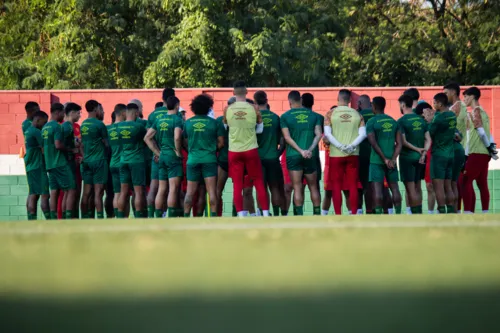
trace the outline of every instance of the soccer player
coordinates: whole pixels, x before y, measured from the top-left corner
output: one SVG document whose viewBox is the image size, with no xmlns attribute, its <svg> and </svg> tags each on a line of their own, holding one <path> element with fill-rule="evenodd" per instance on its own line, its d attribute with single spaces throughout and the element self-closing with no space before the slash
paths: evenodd
<svg viewBox="0 0 500 333">
<path fill-rule="evenodd" d="M 368 139 L 372 147 L 370 159 L 369 181 L 372 183 L 373 196 L 375 208 L 375 214 L 383 214 L 384 188 L 384 178 L 386 178 L 391 190 L 396 214 L 401 214 L 401 196 L 398 185 L 399 178 L 396 161 L 402 149 L 402 137 L 397 122 L 391 117 L 385 114 L 386 100 L 382 97 L 375 97 L 372 102 L 373 106 L 374 117 L 368 121 L 366 130 Z"/>
<path fill-rule="evenodd" d="M 348 181 L 350 208 L 352 214 L 357 214 L 358 208 L 358 204 L 359 150 L 358 146 L 366 137 L 366 130 L 364 120 L 358 112 L 348 106 L 351 99 L 351 92 L 345 89 L 339 90 L 338 101 L 338 107 L 329 111 L 326 115 L 324 130 L 325 136 L 330 143 L 330 160 L 329 164 L 330 180 L 332 183 L 332 195 L 335 214 L 339 215 L 342 214 L 342 186 L 344 181 Z"/>
<path fill-rule="evenodd" d="M 432 139 L 431 162 L 431 177 L 435 193 L 438 206 L 438 212 L 441 214 L 452 213 L 456 213 L 455 206 L 455 195 L 451 184 L 454 159 L 454 139 L 456 131 L 456 114 L 448 109 L 448 99 L 445 93 L 439 93 L 434 96 L 433 102 L 435 111 L 428 109 L 424 110 L 424 116 L 427 122 L 430 123 L 429 132 Z"/>
<path fill-rule="evenodd" d="M 121 185 L 120 196 L 118 200 L 118 218 L 124 218 L 124 214 L 126 210 L 129 197 L 130 185 L 132 185 L 134 190 L 134 205 L 135 209 L 134 214 L 136 218 L 146 218 L 148 213 L 145 213 L 146 201 L 145 197 L 146 175 L 146 164 L 144 158 L 144 139 L 146 132 L 146 128 L 141 122 L 137 122 L 138 114 L 138 106 L 133 103 L 127 104 L 126 115 L 126 120 L 119 123 L 116 127 L 119 137 L 119 142 L 122 146 L 122 151 L 120 161 L 120 181 Z"/>
<path fill-rule="evenodd" d="M 50 208 L 48 203 L 49 197 L 49 185 L 48 178 L 43 155 L 43 142 L 41 130 L 48 120 L 48 115 L 42 111 L 37 111 L 31 118 L 31 124 L 23 134 L 25 138 L 26 153 L 24 159 L 29 189 L 28 204 L 28 220 L 37 220 L 37 206 L 38 200 L 41 196 L 46 198 L 41 203 L 41 207 L 44 215 L 47 220 L 51 219 L 50 216 Z"/>
<path fill-rule="evenodd" d="M 74 132 L 74 124 L 78 122 L 81 116 L 81 106 L 75 103 L 66 103 L 65 110 L 65 121 L 61 126 L 63 140 L 65 148 L 64 154 L 67 160 L 73 176 L 75 178 L 76 190 L 76 195 L 74 205 L 71 209 L 73 218 L 79 218 L 78 205 L 79 191 L 81 191 L 81 185 L 80 187 L 76 184 L 77 174 L 77 169 L 81 162 L 81 160 L 77 161 L 76 154 L 80 152 L 80 146 L 77 147 Z M 63 196 L 62 207 L 68 207 L 67 202 L 67 196 Z"/>
<path fill-rule="evenodd" d="M 303 215 L 303 210 L 304 196 L 302 191 L 303 185 L 303 177 L 305 177 L 310 193 L 313 206 L 313 215 L 321 215 L 321 199 L 318 186 L 317 175 L 318 169 L 317 160 L 314 156 L 314 152 L 322 136 L 321 121 L 319 117 L 309 109 L 303 108 L 300 93 L 297 91 L 290 91 L 288 98 L 291 109 L 281 116 L 281 126 L 283 135 L 288 146 L 286 150 L 286 161 L 294 191 L 294 214 L 299 216 Z"/>
<path fill-rule="evenodd" d="M 413 99 L 408 95 L 403 95 L 397 100 L 400 104 L 400 110 L 403 115 L 398 121 L 399 128 L 401 132 L 403 145 L 399 159 L 400 176 L 405 186 L 408 197 L 409 205 L 412 214 L 422 214 L 422 195 L 421 186 L 422 174 L 425 173 L 425 160 L 431 144 L 431 139 L 428 130 L 427 124 L 423 118 L 414 113 L 413 108 Z"/>
<path fill-rule="evenodd" d="M 234 85 L 234 94 L 236 98 L 236 102 L 229 106 L 224 111 L 224 122 L 229 128 L 229 135 L 228 158 L 230 167 L 229 174 L 233 182 L 233 203 L 236 208 L 238 216 L 243 217 L 247 215 L 243 206 L 243 196 L 244 174 L 245 170 L 256 189 L 258 202 L 264 216 L 269 216 L 269 206 L 268 197 L 263 178 L 262 166 L 258 151 L 257 135 L 263 132 L 264 127 L 261 114 L 257 106 L 248 103 L 246 99 L 247 91 L 244 81 L 237 81 Z"/>
<path fill-rule="evenodd" d="M 224 128 L 224 145 L 219 151 L 217 159 L 218 165 L 217 191 L 218 203 L 218 216 L 222 216 L 223 212 L 223 201 L 222 197 L 223 193 L 228 177 L 228 172 L 229 168 L 228 163 L 228 139 L 229 132 L 227 128 Z M 224 127 L 224 116 L 221 116 L 216 119 L 218 123 Z M 227 102 L 228 106 L 232 104 L 237 100 L 233 95 Z M 233 216 L 237 215 L 233 204 Z"/>
<path fill-rule="evenodd" d="M 180 101 L 174 96 L 170 96 L 166 102 L 168 114 L 157 119 L 148 130 L 145 138 L 145 142 L 153 152 L 155 156 L 155 160 L 159 160 L 159 187 L 155 204 L 155 216 L 158 218 L 162 217 L 165 204 L 165 197 L 168 191 L 167 208 L 168 206 L 168 217 L 179 217 L 183 215 L 182 210 L 178 205 L 178 197 L 183 174 L 182 165 L 182 132 L 183 122 L 181 118 L 177 115 Z"/>
<path fill-rule="evenodd" d="M 324 124 L 324 116 L 319 113 L 313 111 L 314 101 L 314 96 L 310 93 L 304 93 L 301 97 L 302 102 L 302 106 L 310 110 L 315 114 L 318 119 L 320 126 L 320 127 L 323 132 Z M 319 144 L 318 144 L 313 151 L 313 156 L 316 160 L 317 169 L 317 173 L 318 189 L 320 188 L 319 184 L 322 178 L 322 172 L 321 161 L 319 151 Z"/>
<path fill-rule="evenodd" d="M 153 159 L 152 157 L 150 170 L 151 178 L 148 195 L 147 196 L 147 201 L 148 217 L 152 218 L 155 214 L 155 204 L 158 191 L 159 187 L 159 162 Z M 168 110 L 165 106 L 169 97 L 174 97 L 175 93 L 174 89 L 170 88 L 164 88 L 162 95 L 162 106 L 158 107 L 148 116 L 146 128 L 148 129 L 152 127 L 156 120 L 168 115 L 169 114 Z"/>
<path fill-rule="evenodd" d="M 419 101 L 420 95 L 418 89 L 414 88 L 410 88 L 406 90 L 405 90 L 403 94 L 404 95 L 410 96 L 412 100 L 412 110 L 415 111 Z"/>
<path fill-rule="evenodd" d="M 490 196 L 487 179 L 488 171 L 488 165 L 491 157 L 497 159 L 497 154 L 495 145 L 492 141 L 490 133 L 490 122 L 489 117 L 480 104 L 479 101 L 481 94 L 480 90 L 476 87 L 472 87 L 464 91 L 464 101 L 467 106 L 472 108 L 471 117 L 471 124 L 469 132 L 469 139 L 467 143 L 468 158 L 466 162 L 463 180 L 464 213 L 474 213 L 475 197 L 472 183 L 475 179 L 480 192 L 483 213 L 488 213 Z"/>
<path fill-rule="evenodd" d="M 109 139 L 109 143 L 111 150 L 110 170 L 111 174 L 111 181 L 113 188 L 114 195 L 113 202 L 114 215 L 117 217 L 118 215 L 118 202 L 121 190 L 120 175 L 120 162 L 123 148 L 120 139 L 120 135 L 117 129 L 120 123 L 126 120 L 126 104 L 116 104 L 113 113 L 115 119 L 112 124 L 107 126 L 108 135 Z"/>
<path fill-rule="evenodd" d="M 66 204 L 63 208 L 64 214 L 67 219 L 71 219 L 76 196 L 76 188 L 75 179 L 64 153 L 66 149 L 63 138 L 62 128 L 60 124 L 64 118 L 64 107 L 61 103 L 56 103 L 51 106 L 51 120 L 43 127 L 42 134 L 44 145 L 44 154 L 46 166 L 49 176 L 50 198 L 50 219 L 57 220 L 57 206 L 60 189 L 66 197 Z M 74 154 L 77 150 L 75 147 Z"/>
<path fill-rule="evenodd" d="M 26 118 L 23 122 L 22 125 L 22 129 L 23 133 L 25 133 L 27 129 L 31 126 L 34 116 L 36 112 L 40 111 L 40 107 L 39 107 L 38 103 L 32 101 L 25 103 Z"/>
<path fill-rule="evenodd" d="M 193 201 L 193 197 L 198 187 L 199 183 L 204 181 L 209 198 L 210 206 L 210 216 L 217 216 L 218 203 L 217 192 L 217 175 L 218 171 L 216 151 L 224 146 L 224 127 L 219 124 L 216 120 L 208 116 L 209 111 L 213 105 L 213 99 L 207 95 L 203 94 L 197 96 L 192 100 L 191 109 L 196 116 L 189 118 L 184 124 L 184 137 L 187 141 L 188 152 L 187 169 L 187 191 L 185 196 L 184 209 L 184 217 L 190 217 Z"/>
<path fill-rule="evenodd" d="M 371 187 L 369 183 L 369 173 L 370 157 L 372 149 L 369 140 L 365 139 L 359 146 L 359 179 L 361 183 L 362 187 L 362 200 L 364 196 L 365 208 L 367 214 L 373 214 L 373 198 L 372 191 Z M 361 95 L 358 100 L 358 111 L 363 118 L 365 125 L 374 115 L 370 97 L 367 95 Z"/>
<path fill-rule="evenodd" d="M 262 133 L 257 135 L 257 141 L 259 146 L 258 150 L 262 165 L 263 174 L 265 185 L 269 188 L 271 195 L 271 200 L 274 216 L 279 216 L 280 211 L 284 197 L 284 182 L 283 175 L 279 159 L 285 148 L 285 142 L 281 133 L 280 120 L 278 116 L 267 108 L 268 101 L 267 94 L 263 91 L 257 91 L 254 95 L 254 99 L 260 112 L 264 127 Z"/>
<path fill-rule="evenodd" d="M 89 218 L 89 199 L 93 188 L 95 208 L 97 212 L 97 219 L 104 219 L 103 195 L 108 176 L 107 150 L 109 149 L 108 134 L 106 127 L 101 120 L 104 116 L 104 112 L 101 105 L 96 100 L 90 100 L 86 102 L 85 107 L 88 113 L 88 118 L 82 123 L 81 128 L 83 155 L 83 160 L 81 168 L 84 185 L 84 189 L 81 204 L 82 218 Z"/>
<path fill-rule="evenodd" d="M 164 106 L 164 102 L 162 101 L 158 102 L 155 104 L 155 110 Z"/>
</svg>

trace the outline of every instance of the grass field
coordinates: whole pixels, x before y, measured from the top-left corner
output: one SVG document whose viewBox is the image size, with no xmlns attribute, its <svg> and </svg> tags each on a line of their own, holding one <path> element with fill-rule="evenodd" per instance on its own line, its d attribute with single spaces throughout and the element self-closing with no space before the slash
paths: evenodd
<svg viewBox="0 0 500 333">
<path fill-rule="evenodd" d="M 321 217 L 258 219 L 180 219 L 173 222 L 166 220 L 122 220 L 0 223 L 0 332 L 36 331 L 87 332 L 161 331 L 177 332 L 500 332 L 500 215 L 414 216 Z"/>
</svg>

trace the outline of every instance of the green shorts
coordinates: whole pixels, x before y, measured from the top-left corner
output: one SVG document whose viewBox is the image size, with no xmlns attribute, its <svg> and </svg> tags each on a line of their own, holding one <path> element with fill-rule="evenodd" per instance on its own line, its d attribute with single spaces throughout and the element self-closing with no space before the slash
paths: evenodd
<svg viewBox="0 0 500 333">
<path fill-rule="evenodd" d="M 385 164 L 378 164 L 370 163 L 369 170 L 369 182 L 383 183 L 385 178 L 388 183 L 395 183 L 399 181 L 398 169 L 396 168 L 392 169 L 388 169 Z"/>
<path fill-rule="evenodd" d="M 75 160 L 69 160 L 68 163 L 69 166 L 71 171 L 72 171 L 73 176 L 76 177 L 77 171 L 77 165 Z"/>
<path fill-rule="evenodd" d="M 146 171 L 144 162 L 140 163 L 122 163 L 119 169 L 120 175 L 120 184 L 131 184 L 134 186 L 146 186 Z"/>
<path fill-rule="evenodd" d="M 423 178 L 423 173 L 425 176 L 425 164 L 420 164 L 418 160 L 405 159 L 400 157 L 399 162 L 400 177 L 402 182 L 420 182 Z"/>
<path fill-rule="evenodd" d="M 229 166 L 228 165 L 228 161 L 218 161 L 218 166 L 222 169 L 227 173 L 228 173 Z"/>
<path fill-rule="evenodd" d="M 120 193 L 121 191 L 120 172 L 120 168 L 118 167 L 111 167 L 110 169 L 112 184 L 113 188 L 113 192 L 116 194 Z"/>
<path fill-rule="evenodd" d="M 29 190 L 29 195 L 49 195 L 49 183 L 47 173 L 44 168 L 37 168 L 39 169 L 32 170 L 27 172 L 27 178 Z"/>
<path fill-rule="evenodd" d="M 275 159 L 265 159 L 261 160 L 262 166 L 263 178 L 266 183 L 271 184 L 281 184 L 283 187 L 284 181 L 283 171 L 282 169 L 279 158 Z"/>
<path fill-rule="evenodd" d="M 370 161 L 370 157 L 362 156 L 360 154 L 359 159 L 359 165 L 358 167 L 359 179 L 364 189 L 368 188 L 369 179 Z"/>
<path fill-rule="evenodd" d="M 206 178 L 212 177 L 216 177 L 218 173 L 218 167 L 217 163 L 198 163 L 194 164 L 187 164 L 187 180 L 194 182 L 202 182 Z"/>
<path fill-rule="evenodd" d="M 107 160 L 98 160 L 100 161 L 86 162 L 84 161 L 81 166 L 81 171 L 83 180 L 86 185 L 102 184 L 106 184 L 108 179 L 108 165 Z"/>
<path fill-rule="evenodd" d="M 49 178 L 49 184 L 50 190 L 67 190 L 76 189 L 76 185 L 75 178 L 71 170 L 70 166 L 67 164 L 63 166 L 48 170 Z"/>
<path fill-rule="evenodd" d="M 464 166 L 465 162 L 465 154 L 464 150 L 458 149 L 460 150 L 455 150 L 454 161 L 452 171 L 452 181 L 453 181 L 457 182 L 459 178 L 461 172 Z"/>
<path fill-rule="evenodd" d="M 157 163 L 153 160 L 152 162 L 151 160 L 151 180 L 159 180 L 159 172 L 160 170 L 159 163 Z"/>
<path fill-rule="evenodd" d="M 166 180 L 177 177 L 182 178 L 183 176 L 183 171 L 182 158 L 175 157 L 169 156 L 160 156 L 160 160 L 158 164 L 159 172 L 159 180 L 165 181 Z"/>
<path fill-rule="evenodd" d="M 289 157 L 286 157 L 287 170 L 292 171 L 303 171 L 304 174 L 311 174 L 318 171 L 317 160 L 316 158 L 306 159 L 305 159 L 301 156 L 293 156 Z"/>
<path fill-rule="evenodd" d="M 454 164 L 454 157 L 450 158 L 436 155 L 432 155 L 430 165 L 430 171 L 431 179 L 452 179 L 452 176 Z"/>
</svg>

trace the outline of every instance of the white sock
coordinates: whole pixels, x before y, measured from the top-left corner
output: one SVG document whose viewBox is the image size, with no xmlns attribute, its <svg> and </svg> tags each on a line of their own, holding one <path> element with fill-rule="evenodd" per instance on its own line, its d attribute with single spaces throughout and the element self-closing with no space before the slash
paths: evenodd
<svg viewBox="0 0 500 333">
<path fill-rule="evenodd" d="M 388 214 L 392 215 L 393 213 L 394 215 L 394 209 L 393 208 L 389 208 L 388 210 Z"/>
<path fill-rule="evenodd" d="M 270 210 L 263 210 L 262 212 L 262 216 L 267 217 L 269 217 L 270 216 L 269 211 Z"/>
<path fill-rule="evenodd" d="M 357 211 L 357 215 L 363 215 L 363 209 L 358 209 Z"/>
<path fill-rule="evenodd" d="M 238 215 L 238 217 L 244 217 L 248 216 L 248 211 L 241 211 L 237 213 Z"/>
<path fill-rule="evenodd" d="M 464 211 L 464 214 L 474 214 L 470 211 Z"/>
<path fill-rule="evenodd" d="M 327 216 L 329 212 L 328 210 L 321 210 L 321 215 L 323 216 Z"/>
<path fill-rule="evenodd" d="M 260 209 L 257 209 L 256 212 L 256 216 L 262 216 Z"/>
<path fill-rule="evenodd" d="M 430 210 L 429 209 L 428 214 L 434 214 L 436 213 L 432 210 Z"/>
<path fill-rule="evenodd" d="M 256 213 L 252 213 L 251 212 L 250 217 L 255 217 L 258 215 Z"/>
<path fill-rule="evenodd" d="M 410 207 L 406 207 L 406 212 L 409 216 L 410 215 L 412 214 L 411 209 Z"/>
</svg>

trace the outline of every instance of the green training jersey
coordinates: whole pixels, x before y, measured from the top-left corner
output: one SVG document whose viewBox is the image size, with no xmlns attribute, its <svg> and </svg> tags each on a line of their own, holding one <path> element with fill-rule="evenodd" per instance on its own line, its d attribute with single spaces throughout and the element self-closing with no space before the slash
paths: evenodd
<svg viewBox="0 0 500 333">
<path fill-rule="evenodd" d="M 95 118 L 88 118 L 82 123 L 81 128 L 81 133 L 83 149 L 83 157 L 85 162 L 94 162 L 102 160 L 107 160 L 107 156 L 106 147 L 104 142 L 108 140 L 108 135 L 106 127 L 103 122 Z"/>
<path fill-rule="evenodd" d="M 122 150 L 122 145 L 119 134 L 117 129 L 119 123 L 115 123 L 107 126 L 107 128 L 109 139 L 109 144 L 111 149 L 111 153 L 110 168 L 120 168 L 120 162 L 123 149 Z"/>
<path fill-rule="evenodd" d="M 144 139 L 146 132 L 146 128 L 142 123 L 134 121 L 125 121 L 117 124 L 116 129 L 118 133 L 119 137 L 119 141 L 122 146 L 122 152 L 121 156 L 120 163 L 145 163 L 144 154 Z"/>
<path fill-rule="evenodd" d="M 42 150 L 43 145 L 42 132 L 37 128 L 31 126 L 24 132 L 26 151 L 24 158 L 26 172 L 34 170 L 41 168 L 44 168 L 44 162 Z"/>
<path fill-rule="evenodd" d="M 153 158 L 153 153 L 145 143 L 143 149 L 144 161 L 147 163 L 151 163 L 151 162 Z M 136 122 L 140 123 L 142 125 L 147 129 L 148 123 L 148 121 L 137 117 L 136 120 Z"/>
<path fill-rule="evenodd" d="M 322 115 L 316 112 L 312 111 L 316 116 L 317 118 L 317 125 L 319 125 L 321 129 L 321 132 L 323 132 L 324 125 L 324 121 L 325 117 Z M 319 144 L 314 148 L 313 152 L 313 156 L 315 157 L 319 157 Z"/>
<path fill-rule="evenodd" d="M 160 107 L 156 109 L 148 116 L 146 128 L 151 128 L 157 119 L 161 119 L 163 117 L 168 115 L 168 109 L 165 107 Z"/>
<path fill-rule="evenodd" d="M 62 130 L 63 140 L 64 144 L 67 149 L 74 149 L 75 147 L 75 138 L 73 128 L 73 123 L 67 121 L 62 124 Z M 74 160 L 74 153 L 71 151 L 65 151 L 64 153 L 68 161 L 73 160 Z"/>
<path fill-rule="evenodd" d="M 398 124 L 393 118 L 385 114 L 378 114 L 371 118 L 368 123 L 366 127 L 367 134 L 373 133 L 380 148 L 384 155 L 388 159 L 392 159 L 395 149 L 396 136 L 399 129 Z M 370 157 L 370 163 L 375 164 L 385 164 L 384 160 L 372 149 Z"/>
<path fill-rule="evenodd" d="M 419 116 L 414 113 L 410 114 L 405 114 L 397 121 L 402 135 L 405 135 L 406 141 L 414 146 L 418 148 L 424 148 L 425 144 L 425 133 L 428 132 L 428 128 L 427 124 L 423 118 Z M 403 146 L 400 156 L 403 158 L 411 160 L 419 160 L 421 156 L 419 153 L 409 148 Z"/>
<path fill-rule="evenodd" d="M 429 127 L 429 132 L 431 136 L 432 142 L 432 149 L 431 151 L 432 155 L 440 156 L 450 158 L 454 157 L 454 138 L 456 127 L 457 122 L 455 113 L 451 111 L 445 111 L 441 112 L 436 112 L 434 117 Z"/>
<path fill-rule="evenodd" d="M 491 139 L 490 132 L 490 122 L 489 117 L 482 107 L 478 106 L 472 110 L 471 115 L 471 123 L 473 126 L 469 132 L 468 153 L 471 154 L 485 154 L 489 155 L 489 152 L 486 146 L 485 146 L 478 133 L 477 128 L 483 128 L 488 139 Z"/>
<path fill-rule="evenodd" d="M 166 115 L 156 119 L 151 128 L 156 131 L 155 139 L 160 149 L 162 156 L 171 157 L 177 157 L 175 143 L 175 129 L 178 128 L 182 130 L 183 126 L 182 120 L 175 114 L 171 115 Z M 181 153 L 179 150 L 179 154 Z"/>
<path fill-rule="evenodd" d="M 225 117 L 221 116 L 216 119 L 218 126 L 222 126 L 224 130 L 224 146 L 220 151 L 219 149 L 218 157 L 218 161 L 221 162 L 226 163 L 228 162 L 228 158 L 229 132 L 224 126 L 224 118 Z"/>
<path fill-rule="evenodd" d="M 29 119 L 25 119 L 22 123 L 22 130 L 23 134 L 30 128 L 32 124 L 32 120 Z"/>
<path fill-rule="evenodd" d="M 362 158 L 366 158 L 366 159 L 370 158 L 372 148 L 370 143 L 369 143 L 368 139 L 366 139 L 362 141 L 362 142 L 359 146 L 359 156 Z M 367 124 L 370 119 L 373 118 L 374 114 L 372 109 L 370 108 L 368 109 L 363 109 L 359 111 L 359 113 L 362 117 L 364 119 L 364 123 Z"/>
<path fill-rule="evenodd" d="M 61 150 L 56 149 L 55 141 L 63 142 L 62 127 L 59 123 L 54 120 L 50 120 L 43 128 L 42 133 L 44 152 L 44 156 L 46 165 L 46 169 L 49 170 L 60 167 L 64 166 L 68 163 L 66 158 Z"/>
<path fill-rule="evenodd" d="M 279 116 L 269 110 L 261 110 L 261 114 L 264 128 L 262 133 L 257 135 L 258 146 L 259 144 L 258 150 L 261 160 L 278 159 L 279 157 L 278 147 L 280 140 L 282 136 Z"/>
<path fill-rule="evenodd" d="M 186 137 L 188 141 L 188 157 L 187 164 L 191 165 L 201 163 L 217 163 L 217 147 L 218 137 L 224 137 L 224 126 L 222 125 L 214 119 L 208 116 L 195 116 L 185 121 L 184 126 L 184 137 Z"/>
<path fill-rule="evenodd" d="M 304 108 L 294 108 L 283 114 L 280 119 L 280 124 L 282 129 L 286 128 L 290 131 L 290 136 L 301 149 L 305 150 L 309 149 L 313 142 L 315 137 L 315 127 L 319 125 L 319 121 L 315 113 L 308 109 Z M 299 152 L 289 146 L 286 150 L 286 157 L 302 156 Z"/>
</svg>

